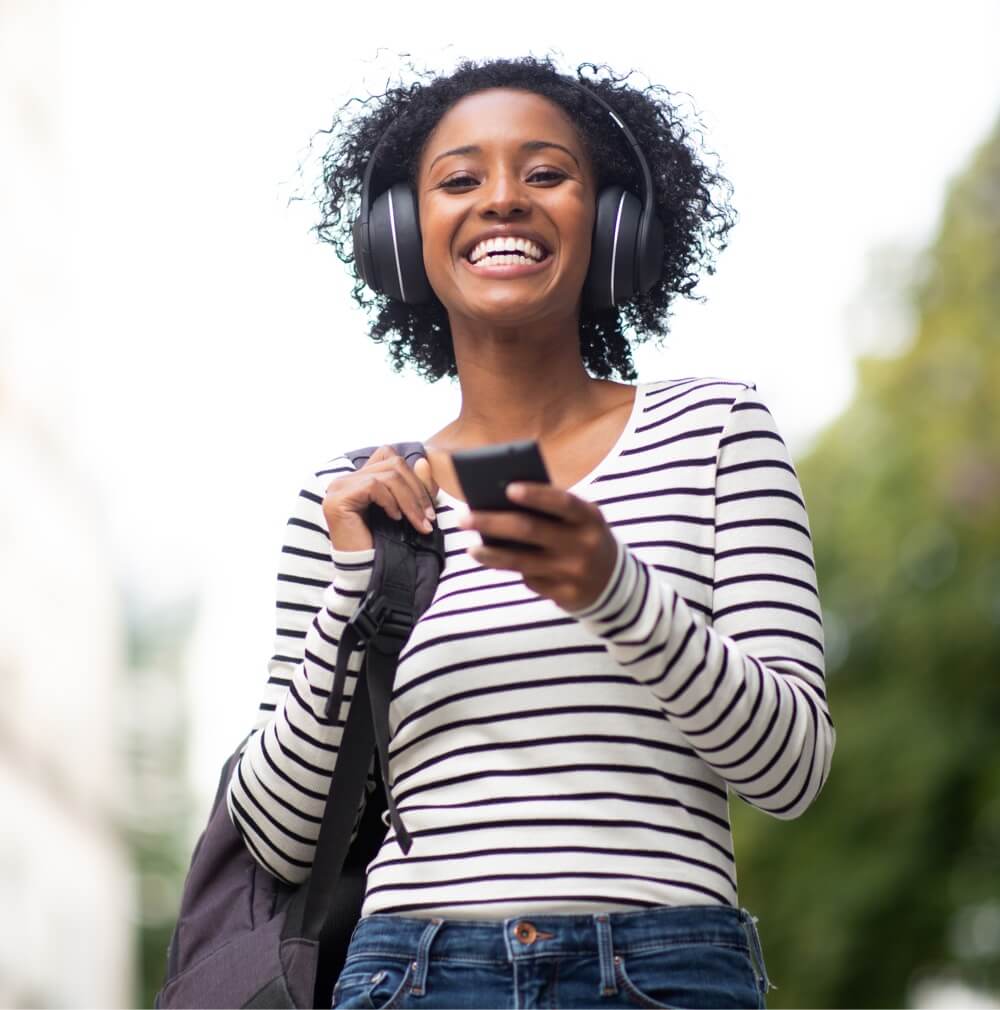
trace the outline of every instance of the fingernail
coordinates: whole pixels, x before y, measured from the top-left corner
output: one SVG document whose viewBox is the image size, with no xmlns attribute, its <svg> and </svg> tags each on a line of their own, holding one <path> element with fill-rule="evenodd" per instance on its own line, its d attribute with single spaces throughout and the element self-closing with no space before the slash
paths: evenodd
<svg viewBox="0 0 1000 1010">
<path fill-rule="evenodd" d="M 514 498 L 521 497 L 524 492 L 524 488 L 522 484 L 512 483 L 507 486 L 507 493 L 509 497 Z"/>
<path fill-rule="evenodd" d="M 425 513 L 428 519 L 433 522 L 436 518 L 436 510 L 430 506 L 425 507 Z"/>
<path fill-rule="evenodd" d="M 425 519 L 423 525 L 424 531 L 430 533 L 433 529 L 433 525 L 429 519 Z"/>
</svg>

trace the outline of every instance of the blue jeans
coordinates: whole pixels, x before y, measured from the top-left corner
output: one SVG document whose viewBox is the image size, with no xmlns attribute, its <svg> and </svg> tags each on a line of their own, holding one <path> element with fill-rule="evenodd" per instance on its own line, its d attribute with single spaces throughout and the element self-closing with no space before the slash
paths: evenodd
<svg viewBox="0 0 1000 1010">
<path fill-rule="evenodd" d="M 347 957 L 333 994 L 333 1006 L 340 1010 L 351 1008 L 468 1008 L 518 1010 L 525 1008 L 626 1008 L 714 1007 L 762 1008 L 769 984 L 754 919 L 743 909 L 718 906 L 655 907 L 635 912 L 580 915 L 527 915 L 495 922 L 410 918 L 376 913 L 360 920 L 352 936 Z"/>
</svg>

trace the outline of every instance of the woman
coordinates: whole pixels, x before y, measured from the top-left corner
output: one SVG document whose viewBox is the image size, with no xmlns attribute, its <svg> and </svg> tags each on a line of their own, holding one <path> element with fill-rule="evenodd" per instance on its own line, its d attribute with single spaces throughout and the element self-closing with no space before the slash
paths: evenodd
<svg viewBox="0 0 1000 1010">
<path fill-rule="evenodd" d="M 828 773 L 835 738 L 824 693 L 823 634 L 807 515 L 796 475 L 779 432 L 752 384 L 713 376 L 623 384 L 608 377 L 635 378 L 624 328 L 641 338 L 666 331 L 666 309 L 676 292 L 689 293 L 713 243 L 722 246 L 733 217 L 709 195 L 718 179 L 701 164 L 658 89 L 636 90 L 620 79 L 563 78 L 548 61 L 528 59 L 462 65 L 453 75 L 388 93 L 336 135 L 326 160 L 327 213 L 320 230 L 350 262 L 344 198 L 358 194 L 369 162 L 373 195 L 403 181 L 414 189 L 429 298 L 415 303 L 354 289 L 357 299 L 378 309 L 371 335 L 430 378 L 458 375 L 463 405 L 455 421 L 424 440 L 429 457 L 413 470 L 384 446 L 358 471 L 340 456 L 312 475 L 290 520 L 279 589 L 277 647 L 259 720 L 229 789 L 230 812 L 259 863 L 290 883 L 306 878 L 350 697 L 335 720 L 324 719 L 339 635 L 367 588 L 374 554 L 363 511 L 373 502 L 425 532 L 440 522 L 448 560 L 435 596 L 400 655 L 390 716 L 391 793 L 413 841 L 405 855 L 391 829 L 368 873 L 365 904 L 334 994 L 334 1006 L 462 1007 L 763 1006 L 768 983 L 754 920 L 738 903 L 727 802 L 729 790 L 777 818 L 798 817 L 818 794 Z M 599 196 L 613 183 L 643 197 L 642 157 L 649 163 L 652 202 L 663 229 L 663 257 L 651 279 L 602 308 L 588 286 Z M 468 512 L 450 460 L 451 451 L 522 439 L 538 440 L 552 484 L 524 484 L 510 496 L 545 515 Z M 541 550 L 486 549 L 483 534 L 529 542 Z M 361 658 L 354 653 L 346 690 L 350 696 Z"/>
</svg>

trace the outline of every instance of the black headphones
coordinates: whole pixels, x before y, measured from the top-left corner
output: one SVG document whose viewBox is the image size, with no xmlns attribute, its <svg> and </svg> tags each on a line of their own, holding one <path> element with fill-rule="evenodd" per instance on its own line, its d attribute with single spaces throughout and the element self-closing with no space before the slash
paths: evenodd
<svg viewBox="0 0 1000 1010">
<path fill-rule="evenodd" d="M 602 105 L 625 135 L 642 173 L 642 201 L 619 185 L 608 186 L 598 194 L 590 264 L 583 291 L 586 303 L 604 310 L 622 304 L 638 293 L 645 293 L 660 279 L 664 250 L 664 229 L 655 212 L 650 168 L 635 137 L 606 101 L 574 80 L 567 81 Z M 433 294 L 424 267 L 416 195 L 407 183 L 397 182 L 372 201 L 370 189 L 376 153 L 382 142 L 381 138 L 368 162 L 362 184 L 360 210 L 353 226 L 354 258 L 363 281 L 375 291 L 411 305 L 429 300 Z"/>
</svg>

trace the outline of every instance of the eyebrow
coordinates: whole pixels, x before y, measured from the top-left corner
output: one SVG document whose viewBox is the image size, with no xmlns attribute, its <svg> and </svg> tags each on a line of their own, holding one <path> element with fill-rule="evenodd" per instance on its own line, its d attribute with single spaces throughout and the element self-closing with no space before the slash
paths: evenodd
<svg viewBox="0 0 1000 1010">
<path fill-rule="evenodd" d="M 563 151 L 569 155 L 580 169 L 579 160 L 571 150 L 563 145 L 555 142 L 542 140 L 531 140 L 523 143 L 520 149 L 524 151 L 536 151 L 549 148 L 555 148 Z M 450 156 L 482 153 L 482 148 L 477 145 L 464 145 L 444 152 L 435 157 L 429 166 L 428 171 L 439 159 Z"/>
</svg>

